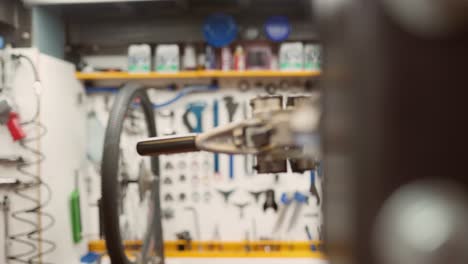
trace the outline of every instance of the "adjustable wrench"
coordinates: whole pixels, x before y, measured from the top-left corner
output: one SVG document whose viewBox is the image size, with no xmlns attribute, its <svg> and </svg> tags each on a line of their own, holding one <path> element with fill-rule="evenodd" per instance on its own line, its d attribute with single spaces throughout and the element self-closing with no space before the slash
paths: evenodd
<svg viewBox="0 0 468 264">
<path fill-rule="evenodd" d="M 308 197 L 305 195 L 299 192 L 295 192 L 293 197 L 294 199 L 295 205 L 294 209 L 287 231 L 290 232 L 293 228 L 297 222 L 300 213 L 304 204 L 306 204 L 308 201 Z"/>
<path fill-rule="evenodd" d="M 196 233 L 196 238 L 199 242 L 201 239 L 200 226 L 199 219 L 199 215 L 197 209 L 193 207 L 185 207 L 184 209 L 188 211 L 191 211 L 193 215 L 195 231 Z M 201 244 L 199 247 L 199 250 L 201 250 Z"/>
<path fill-rule="evenodd" d="M 229 123 L 232 123 L 234 118 L 234 116 L 239 106 L 239 103 L 234 102 L 234 100 L 233 96 L 227 96 L 222 99 L 224 99 L 228 114 L 228 117 Z M 234 177 L 234 157 L 231 153 L 231 155 L 229 155 L 229 178 L 232 180 Z"/>
<path fill-rule="evenodd" d="M 312 196 L 314 196 L 316 199 L 316 204 L 319 205 L 320 205 L 320 198 L 315 182 L 316 184 L 316 172 L 315 170 L 311 170 L 310 173 L 310 179 L 311 185 L 309 190 Z"/>
<path fill-rule="evenodd" d="M 275 223 L 272 233 L 272 237 L 275 238 L 275 237 L 278 233 L 286 215 L 287 211 L 289 210 L 290 206 L 293 201 L 294 200 L 292 195 L 287 193 L 283 193 L 281 196 L 280 201 L 283 205 L 279 212 L 277 220 Z"/>
</svg>

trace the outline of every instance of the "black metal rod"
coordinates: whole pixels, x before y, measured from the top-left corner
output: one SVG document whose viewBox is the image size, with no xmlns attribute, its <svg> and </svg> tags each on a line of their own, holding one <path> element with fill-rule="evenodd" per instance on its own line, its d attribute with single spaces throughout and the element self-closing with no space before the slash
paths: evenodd
<svg viewBox="0 0 468 264">
<path fill-rule="evenodd" d="M 196 135 L 191 135 L 189 136 L 166 137 L 160 138 L 154 138 L 139 142 L 138 141 L 137 147 L 137 151 L 140 155 L 145 156 L 154 156 L 166 154 L 171 154 L 189 152 L 193 152 L 200 151 L 196 145 Z"/>
</svg>

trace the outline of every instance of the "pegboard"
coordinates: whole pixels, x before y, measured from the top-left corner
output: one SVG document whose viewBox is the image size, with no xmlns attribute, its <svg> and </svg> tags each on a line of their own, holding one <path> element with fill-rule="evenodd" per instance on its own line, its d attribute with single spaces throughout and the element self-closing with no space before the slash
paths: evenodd
<svg viewBox="0 0 468 264">
<path fill-rule="evenodd" d="M 307 225 L 314 240 L 318 240 L 322 219 L 321 210 L 314 197 L 309 197 L 309 203 L 299 206 L 294 203 L 289 206 L 280 229 L 272 231 L 283 207 L 280 201 L 281 194 L 285 192 L 292 193 L 298 191 L 309 196 L 310 173 L 257 174 L 246 167 L 251 166 L 253 158 L 240 155 L 234 155 L 233 178 L 230 177 L 229 155 L 219 154 L 219 174 L 214 173 L 214 154 L 205 152 L 192 153 L 165 155 L 160 157 L 161 171 L 161 196 L 163 213 L 171 211 L 173 217 L 163 217 L 163 231 L 165 240 L 176 240 L 176 233 L 188 230 L 194 240 L 212 240 L 233 241 L 270 239 L 303 241 L 308 239 L 305 229 Z M 228 113 L 224 98 L 230 95 L 239 106 L 233 117 L 233 122 L 245 119 L 251 115 L 249 100 L 257 96 L 267 94 L 260 80 L 249 81 L 250 90 L 242 91 L 237 88 L 239 80 L 226 80 L 219 83 L 220 89 L 216 91 L 193 93 L 164 108 L 155 110 L 158 135 L 174 133 L 182 135 L 190 132 L 181 120 L 189 103 L 201 103 L 205 105 L 202 115 L 202 126 L 205 131 L 214 127 L 213 107 L 214 102 L 219 101 L 219 126 L 229 123 Z M 101 126 L 105 128 L 108 116 L 115 94 L 103 92 L 88 94 L 88 111 L 95 112 Z M 135 151 L 136 142 L 146 137 L 133 131 L 133 136 L 126 132 L 121 143 L 128 172 L 136 178 L 141 159 Z M 143 231 L 142 218 L 144 205 L 140 208 L 129 206 L 129 217 L 125 234 L 126 238 L 138 238 Z M 273 188 L 279 208 L 277 212 L 271 209 L 263 211 L 264 193 L 257 202 L 251 192 L 262 191 Z M 165 89 L 150 89 L 148 92 L 152 101 L 158 103 L 166 101 L 174 97 L 176 92 Z M 302 81 L 294 81 L 287 89 L 277 90 L 277 94 L 292 95 L 311 94 L 304 90 Z M 128 200 L 132 199 L 133 204 L 138 203 L 138 194 L 136 186 L 130 186 L 127 195 Z M 196 227 L 193 211 L 186 208 L 195 208 L 200 226 L 199 235 Z M 234 190 L 227 203 L 219 191 L 228 191 Z M 99 176 L 96 171 L 92 177 L 93 186 L 98 186 Z M 241 218 L 240 208 L 235 204 L 248 203 Z M 321 197 L 321 177 L 316 177 L 316 184 Z M 292 228 L 288 228 L 294 213 L 298 218 Z M 136 130 L 142 125 L 139 120 L 134 120 L 133 125 Z M 167 117 L 168 111 L 173 111 L 174 119 Z M 103 134 L 93 130 L 94 135 Z M 99 194 L 94 193 L 93 197 L 98 198 Z M 281 80 L 272 80 L 278 84 Z M 182 193 L 186 199 L 181 200 Z M 93 189 L 99 192 L 99 187 Z"/>
</svg>

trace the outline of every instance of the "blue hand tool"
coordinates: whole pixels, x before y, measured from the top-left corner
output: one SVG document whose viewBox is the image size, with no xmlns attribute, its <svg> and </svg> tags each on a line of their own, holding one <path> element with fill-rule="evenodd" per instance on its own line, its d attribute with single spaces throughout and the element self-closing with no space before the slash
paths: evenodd
<svg viewBox="0 0 468 264">
<path fill-rule="evenodd" d="M 295 192 L 293 196 L 293 198 L 296 203 L 295 202 L 295 207 L 293 213 L 291 217 L 291 220 L 287 230 L 288 232 L 292 230 L 296 223 L 298 219 L 300 213 L 304 204 L 308 203 L 308 197 L 305 195 L 299 192 Z"/>
<path fill-rule="evenodd" d="M 278 217 L 273 229 L 273 237 L 276 238 L 276 233 L 277 235 L 279 231 L 285 218 L 287 212 L 290 207 L 290 206 L 293 201 L 293 196 L 287 193 L 282 193 L 281 197 L 280 198 L 280 202 L 281 202 L 283 206 L 281 208 L 279 212 Z"/>
<path fill-rule="evenodd" d="M 219 104 L 218 100 L 215 100 L 213 104 L 213 127 L 218 127 L 219 123 Z M 219 174 L 220 169 L 219 168 L 219 154 L 215 153 L 214 156 L 214 170 L 215 174 Z"/>
<path fill-rule="evenodd" d="M 228 119 L 230 123 L 233 122 L 234 116 L 239 106 L 239 103 L 236 103 L 233 96 L 226 96 L 222 99 L 224 99 L 226 107 L 228 114 Z M 233 155 L 229 155 L 229 177 L 232 181 L 234 178 L 234 157 Z"/>
<path fill-rule="evenodd" d="M 206 105 L 204 102 L 195 102 L 187 105 L 187 108 L 183 116 L 183 122 L 184 124 L 191 133 L 202 133 L 203 131 L 203 122 L 202 115 Z M 196 118 L 196 125 L 192 125 L 189 119 L 189 114 L 194 114 Z"/>
</svg>

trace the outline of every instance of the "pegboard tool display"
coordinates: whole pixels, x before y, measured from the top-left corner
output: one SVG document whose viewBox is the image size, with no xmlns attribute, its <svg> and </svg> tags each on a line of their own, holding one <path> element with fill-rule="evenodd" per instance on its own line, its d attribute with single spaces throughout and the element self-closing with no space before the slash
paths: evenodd
<svg viewBox="0 0 468 264">
<path fill-rule="evenodd" d="M 159 171 L 162 227 L 164 240 L 233 241 L 248 241 L 269 240 L 292 241 L 319 240 L 321 227 L 320 201 L 314 196 L 310 195 L 311 184 L 309 171 L 294 173 L 289 169 L 285 173 L 256 174 L 252 169 L 252 157 L 236 155 L 216 154 L 204 152 L 159 156 Z M 178 135 L 192 133 L 202 133 L 215 127 L 242 120 L 251 115 L 251 99 L 266 95 L 307 95 L 319 98 L 319 93 L 305 81 L 295 80 L 288 81 L 288 89 L 272 91 L 264 88 L 273 85 L 280 87 L 280 83 L 264 83 L 245 80 L 233 80 L 216 83 L 204 83 L 185 84 L 146 90 L 152 103 L 159 135 Z M 144 117 L 137 111 L 131 111 L 123 125 L 124 130 L 121 139 L 121 162 L 125 163 L 124 170 L 129 182 L 140 182 L 138 163 L 143 159 L 135 153 L 135 144 L 148 136 L 144 132 Z M 115 95 L 112 90 L 89 88 L 89 110 L 95 122 L 105 124 Z M 129 208 L 130 212 L 125 220 L 124 239 L 138 239 L 141 234 L 141 216 L 146 213 L 135 208 Z M 126 187 L 126 198 L 134 196 L 137 201 L 141 195 L 139 183 Z M 324 176 L 320 172 L 313 186 L 321 193 L 320 183 Z M 89 153 L 94 153 L 99 144 L 90 145 Z M 210 86 L 210 89 L 192 89 L 195 87 Z M 178 96 L 185 90 L 192 90 L 182 96 Z M 280 213 L 284 207 L 292 207 L 284 212 Z"/>
</svg>

